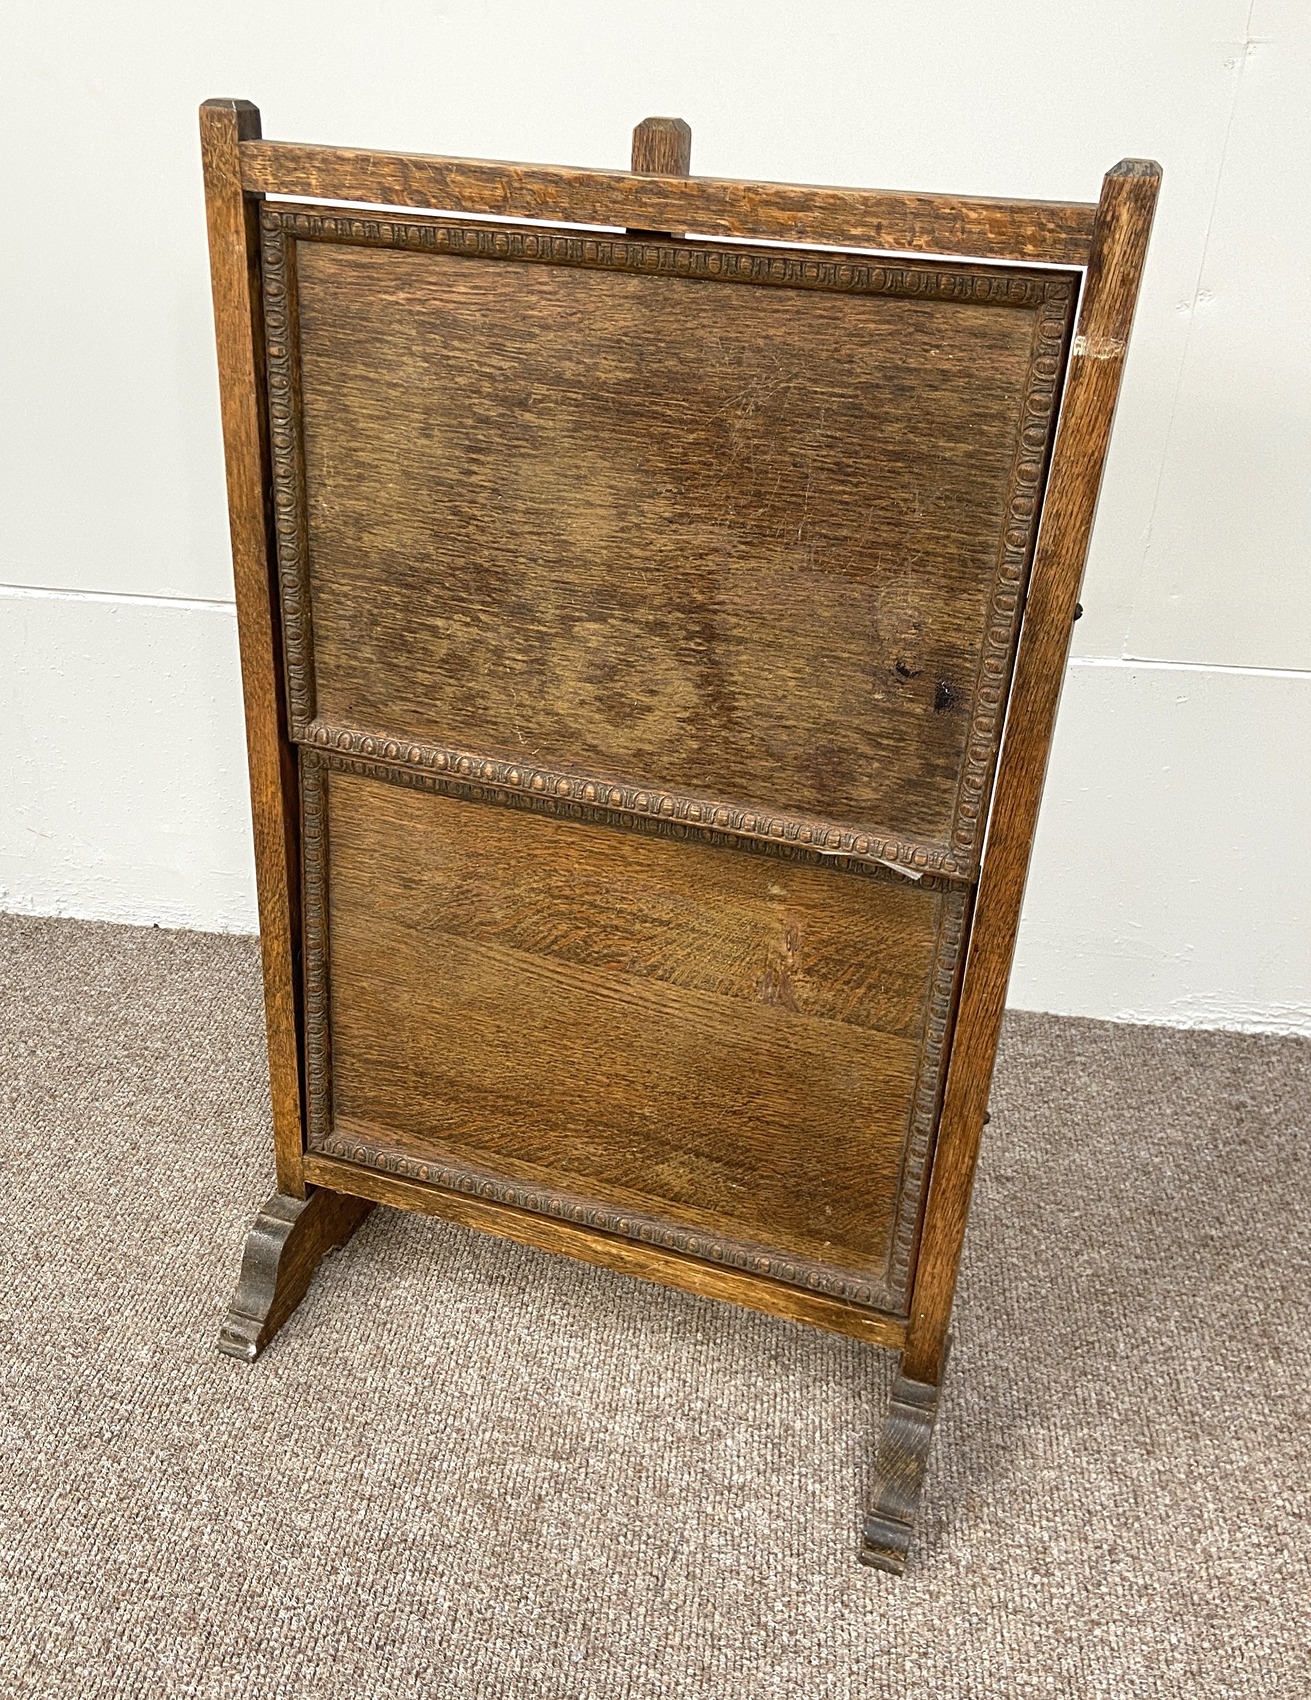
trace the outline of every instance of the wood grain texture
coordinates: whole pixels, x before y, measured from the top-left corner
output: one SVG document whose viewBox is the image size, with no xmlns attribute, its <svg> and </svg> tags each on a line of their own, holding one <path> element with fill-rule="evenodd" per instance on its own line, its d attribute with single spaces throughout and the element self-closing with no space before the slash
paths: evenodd
<svg viewBox="0 0 1311 1700">
<path fill-rule="evenodd" d="M 318 1187 L 301 1198 L 275 1192 L 264 1206 L 247 1236 L 237 1289 L 220 1333 L 219 1352 L 252 1363 L 301 1302 L 323 1256 L 344 1243 L 373 1207 L 373 1200 Z"/>
<path fill-rule="evenodd" d="M 631 152 L 631 171 L 635 174 L 675 177 L 685 177 L 690 174 L 692 133 L 689 125 L 683 120 L 671 117 L 649 117 L 639 122 L 633 133 Z"/>
<path fill-rule="evenodd" d="M 759 805 L 880 837 L 872 857 L 971 876 L 1000 725 L 1073 294 L 1067 276 L 844 261 L 362 219 L 313 209 L 267 209 L 264 244 L 271 314 L 282 314 L 296 248 L 299 373 L 271 360 L 275 418 L 295 420 L 295 383 L 305 403 L 302 440 L 275 439 L 283 573 L 309 556 L 310 570 L 285 586 L 288 633 L 304 630 L 313 604 L 313 668 L 288 647 L 298 737 L 311 703 L 320 723 L 524 768 L 526 775 L 658 784 L 680 801 Z"/>
<path fill-rule="evenodd" d="M 904 1340 L 904 1321 L 820 1295 L 789 1287 L 760 1276 L 722 1268 L 649 1245 L 637 1243 L 480 1198 L 426 1186 L 396 1175 L 311 1153 L 306 1157 L 306 1174 L 311 1184 L 442 1219 L 554 1253 L 571 1257 L 708 1298 L 740 1304 L 765 1313 L 859 1339 L 866 1343 L 898 1349 Z"/>
<path fill-rule="evenodd" d="M 691 148 L 691 130 L 684 120 L 666 117 L 653 117 L 642 120 L 634 129 L 631 150 L 631 169 L 634 174 L 685 177 L 690 174 Z M 666 240 L 672 239 L 672 233 L 629 228 L 629 237 L 656 237 Z"/>
<path fill-rule="evenodd" d="M 923 1163 L 940 1085 L 947 1015 L 962 938 L 964 895 L 774 860 L 505 813 L 339 774 L 307 771 L 306 844 L 326 845 L 331 878 L 307 861 L 308 938 L 328 908 L 326 996 L 309 953 L 308 1043 L 314 1148 L 666 1245 L 885 1308 L 896 1305 L 901 1243 L 917 1216 Z M 317 824 L 326 783 L 326 832 Z"/>
<path fill-rule="evenodd" d="M 273 584 L 274 553 L 268 497 L 272 482 L 264 382 L 265 355 L 259 267 L 258 208 L 242 194 L 238 149 L 243 140 L 259 136 L 259 111 L 244 101 L 208 101 L 200 110 L 200 124 L 250 783 L 278 1187 L 283 1194 L 303 1197 L 303 1143 L 298 1046 L 299 855 L 296 759 L 287 734 L 278 597 Z"/>
<path fill-rule="evenodd" d="M 249 192 L 591 225 L 687 231 L 713 237 L 744 238 L 1078 266 L 1087 262 L 1096 208 L 1085 204 L 757 183 L 699 177 L 666 176 L 335 148 L 285 142 L 250 141 L 241 148 L 242 183 Z"/>
<path fill-rule="evenodd" d="M 331 1044 L 328 991 L 328 880 L 326 770 L 437 792 L 471 802 L 532 807 L 539 799 L 504 797 L 478 782 L 416 775 L 382 761 L 357 761 L 307 750 L 303 763 L 305 886 L 306 1053 L 311 1140 L 327 1140 L 331 1127 Z M 946 892 L 921 1028 L 913 1107 L 901 1165 L 894 1238 L 885 1284 L 895 1309 L 904 1310 L 928 1157 L 934 1131 L 971 895 L 926 877 L 917 889 Z M 464 1161 L 447 1159 L 439 1168 L 428 1155 L 401 1154 L 374 1130 L 357 1127 L 351 1131 L 350 1155 L 354 1161 L 395 1162 L 435 1184 L 500 1188 L 503 1195 L 522 1204 L 523 1192 Z M 818 856 L 798 846 L 770 841 L 754 846 L 754 854 L 815 870 L 820 867 L 867 877 L 874 872 L 866 863 Z M 615 1212 L 598 1217 L 597 1206 L 554 1193 L 537 1201 L 542 1208 L 569 1213 L 615 1231 Z M 692 837 L 688 829 L 654 820 L 643 823 L 644 831 L 721 849 L 734 847 L 733 841 L 714 831 Z M 566 818 L 604 825 L 616 824 L 604 811 L 584 810 L 574 804 Z M 670 1233 L 666 1223 L 658 1225 L 670 1244 L 682 1243 L 686 1230 Z M 817 1268 L 811 1274 L 826 1283 L 832 1272 Z M 735 1261 L 741 1251 L 722 1248 Z M 631 1231 L 647 1231 L 634 1222 Z"/>
<path fill-rule="evenodd" d="M 912 1379 L 938 1381 L 1036 823 L 1077 603 L 1162 172 L 1154 162 L 1127 160 L 1106 176 L 1031 581 L 968 956 L 915 1283 L 905 1367 Z"/>
</svg>

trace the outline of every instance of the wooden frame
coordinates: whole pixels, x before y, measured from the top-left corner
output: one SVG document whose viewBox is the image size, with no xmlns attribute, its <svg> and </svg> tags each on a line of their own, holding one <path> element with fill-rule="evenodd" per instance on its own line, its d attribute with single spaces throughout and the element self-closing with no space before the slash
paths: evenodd
<svg viewBox="0 0 1311 1700">
<path fill-rule="evenodd" d="M 946 1358 L 950 1312 L 1033 836 L 1077 601 L 1160 180 L 1155 163 L 1127 160 L 1107 174 L 1098 203 L 1043 203 L 729 182 L 688 176 L 689 131 L 676 120 L 647 120 L 635 133 L 632 173 L 494 163 L 265 142 L 253 105 L 213 100 L 200 109 L 260 905 L 278 1191 L 253 1233 L 223 1350 L 253 1358 L 302 1295 L 319 1255 L 344 1239 L 374 1201 L 424 1211 L 545 1248 L 899 1349 L 902 1362 L 879 1455 L 876 1503 L 866 1523 L 862 1559 L 895 1572 L 904 1565 Z M 695 1255 L 493 1196 L 471 1184 L 424 1185 L 384 1156 L 363 1167 L 313 1135 L 317 1070 L 306 1058 L 316 1022 L 314 963 L 321 959 L 323 918 L 315 894 L 315 811 L 300 812 L 299 789 L 323 765 L 405 760 L 321 719 L 296 687 L 297 607 L 279 592 L 279 526 L 284 576 L 296 545 L 286 532 L 289 498 L 274 478 L 295 420 L 296 396 L 280 392 L 279 274 L 267 272 L 280 220 L 308 227 L 317 213 L 289 208 L 269 219 L 261 258 L 262 197 L 307 197 L 371 207 L 625 228 L 637 239 L 668 229 L 731 242 L 786 242 L 1078 269 L 1084 279 L 1054 440 L 1035 452 L 1050 462 L 1014 661 L 1000 653 L 989 689 L 1007 721 L 992 786 L 986 848 L 935 860 L 923 846 L 862 839 L 831 820 L 796 819 L 783 829 L 825 853 L 901 866 L 915 877 L 961 882 L 964 971 L 948 979 L 940 1028 L 947 1049 L 927 1187 L 903 1305 L 882 1307 Z M 505 767 L 492 777 L 501 792 L 573 786 L 570 775 Z M 696 796 L 630 799 L 616 791 L 612 813 L 699 811 Z M 460 751 L 429 751 L 411 759 L 459 772 Z M 770 838 L 755 820 L 739 836 Z"/>
</svg>

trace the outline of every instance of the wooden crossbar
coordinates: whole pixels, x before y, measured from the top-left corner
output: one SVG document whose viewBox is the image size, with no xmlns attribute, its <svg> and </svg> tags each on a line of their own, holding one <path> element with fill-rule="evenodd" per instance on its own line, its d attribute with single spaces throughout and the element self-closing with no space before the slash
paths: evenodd
<svg viewBox="0 0 1311 1700">
<path fill-rule="evenodd" d="M 1094 204 L 1029 201 L 850 188 L 758 183 L 705 177 L 664 176 L 250 140 L 240 143 L 241 184 L 246 192 L 568 223 L 681 231 L 699 235 L 868 248 L 886 251 L 1082 266 L 1087 264 L 1097 208 Z"/>
</svg>

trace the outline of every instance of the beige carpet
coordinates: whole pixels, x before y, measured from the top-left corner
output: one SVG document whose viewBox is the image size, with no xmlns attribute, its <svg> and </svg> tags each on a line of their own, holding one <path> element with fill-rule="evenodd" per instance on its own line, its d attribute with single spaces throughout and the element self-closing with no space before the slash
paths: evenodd
<svg viewBox="0 0 1311 1700">
<path fill-rule="evenodd" d="M 0 1695 L 101 1697 L 675 1697 L 1308 1696 L 1311 1692 L 1311 1577 L 1307 1520 L 1311 1044 L 1012 1016 L 1006 1034 L 957 1314 L 955 1351 L 913 1568 L 900 1582 L 854 1562 L 857 1520 L 891 1359 L 870 1348 L 383 1210 L 323 1270 L 314 1292 L 265 1358 L 249 1369 L 213 1352 L 246 1226 L 270 1186 L 257 952 L 250 940 L 0 917 L 0 1332 Z"/>
</svg>

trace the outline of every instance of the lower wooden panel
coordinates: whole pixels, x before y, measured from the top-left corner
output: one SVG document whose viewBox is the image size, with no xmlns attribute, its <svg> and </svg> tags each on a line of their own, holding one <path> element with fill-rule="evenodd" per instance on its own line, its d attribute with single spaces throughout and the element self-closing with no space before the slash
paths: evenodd
<svg viewBox="0 0 1311 1700">
<path fill-rule="evenodd" d="M 468 1227 L 686 1291 L 857 1338 L 868 1343 L 900 1350 L 905 1340 L 906 1321 L 756 1276 L 703 1263 L 678 1253 L 614 1237 L 479 1198 L 454 1193 L 355 1164 L 310 1154 L 305 1161 L 306 1180 L 312 1185 L 455 1222 Z"/>
<path fill-rule="evenodd" d="M 900 1312 L 936 1097 L 966 897 L 960 891 L 572 820 L 539 817 L 323 767 L 306 751 L 309 1146 L 323 1154 L 624 1236 L 882 1310 Z"/>
</svg>

